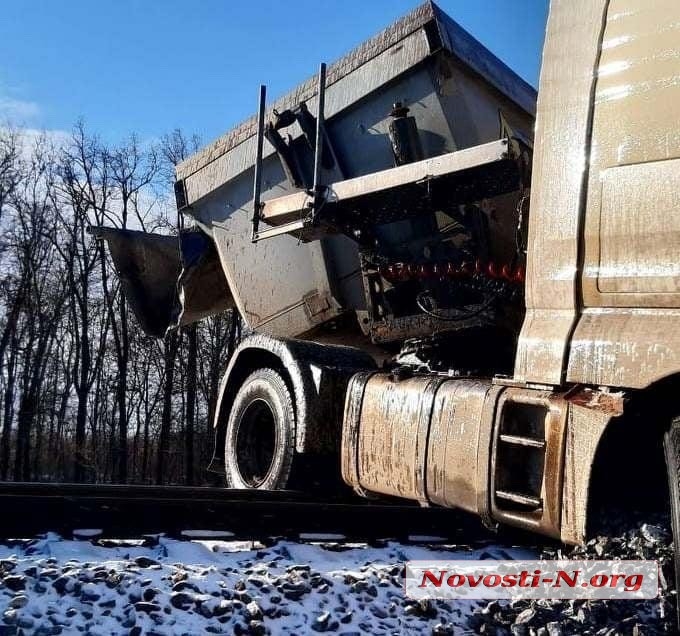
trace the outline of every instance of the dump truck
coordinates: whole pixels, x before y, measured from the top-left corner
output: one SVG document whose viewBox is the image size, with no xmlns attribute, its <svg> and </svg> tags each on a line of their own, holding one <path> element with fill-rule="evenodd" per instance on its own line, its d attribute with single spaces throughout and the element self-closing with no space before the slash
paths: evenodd
<svg viewBox="0 0 680 636">
<path fill-rule="evenodd" d="M 155 334 L 233 307 L 250 331 L 233 354 L 221 384 L 212 469 L 224 473 L 228 487 L 272 489 L 316 481 L 315 470 L 335 472 L 361 496 L 398 498 L 470 511 L 490 526 L 509 524 L 578 545 L 585 540 L 599 495 L 632 507 L 667 492 L 675 537 L 680 536 L 679 470 L 680 457 L 680 159 L 680 4 L 675 0 L 551 0 L 538 93 L 430 1 L 270 105 L 261 86 L 259 113 L 177 166 L 177 209 L 195 225 L 177 238 L 103 229 L 130 301 L 144 328 Z"/>
</svg>

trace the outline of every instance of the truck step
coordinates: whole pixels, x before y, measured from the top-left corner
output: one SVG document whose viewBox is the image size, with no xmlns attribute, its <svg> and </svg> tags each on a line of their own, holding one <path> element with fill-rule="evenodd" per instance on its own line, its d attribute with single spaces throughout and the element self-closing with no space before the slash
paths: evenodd
<svg viewBox="0 0 680 636">
<path fill-rule="evenodd" d="M 542 499 L 537 497 L 514 492 L 498 490 L 494 493 L 498 498 L 535 509 L 539 509 L 543 507 Z"/>
<path fill-rule="evenodd" d="M 544 449 L 546 445 L 545 440 L 509 434 L 500 434 L 500 441 L 510 444 L 535 448 Z"/>
</svg>

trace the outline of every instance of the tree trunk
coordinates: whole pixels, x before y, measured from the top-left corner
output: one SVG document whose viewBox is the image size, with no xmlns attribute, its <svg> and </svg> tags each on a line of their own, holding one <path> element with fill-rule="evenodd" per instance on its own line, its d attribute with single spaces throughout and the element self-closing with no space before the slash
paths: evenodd
<svg viewBox="0 0 680 636">
<path fill-rule="evenodd" d="M 87 368 L 89 365 L 89 345 L 82 344 L 82 342 L 88 342 L 87 325 L 82 325 L 81 339 L 81 347 L 80 378 L 76 389 L 77 401 L 76 427 L 75 446 L 74 469 L 74 481 L 78 483 L 83 481 L 85 476 L 85 440 L 86 436 L 88 385 L 87 382 Z"/>
<path fill-rule="evenodd" d="M 120 345 L 118 357 L 119 377 L 117 396 L 118 408 L 118 467 L 117 482 L 122 483 L 127 483 L 127 466 L 128 454 L 127 449 L 127 389 L 129 346 L 129 337 L 127 319 L 127 312 L 125 300 L 121 297 L 120 304 Z"/>
<path fill-rule="evenodd" d="M 194 442 L 196 403 L 197 385 L 197 332 L 196 325 L 192 325 L 187 328 L 188 342 L 187 368 L 186 391 L 187 398 L 186 407 L 185 452 L 185 465 L 186 475 L 185 480 L 187 485 L 194 485 Z"/>
<path fill-rule="evenodd" d="M 174 369 L 179 340 L 176 332 L 173 332 L 166 336 L 166 340 L 164 356 L 165 370 L 165 375 L 163 395 L 163 405 L 156 468 L 156 484 L 163 484 L 164 471 L 166 467 L 166 460 L 169 449 L 169 437 L 171 425 L 172 411 L 172 399 L 174 376 Z"/>
<path fill-rule="evenodd" d="M 7 368 L 7 384 L 5 389 L 3 422 L 2 435 L 0 443 L 0 476 L 3 481 L 7 480 L 10 462 L 10 453 L 11 431 L 13 422 L 16 373 L 16 367 L 17 345 L 16 338 L 13 338 Z"/>
</svg>

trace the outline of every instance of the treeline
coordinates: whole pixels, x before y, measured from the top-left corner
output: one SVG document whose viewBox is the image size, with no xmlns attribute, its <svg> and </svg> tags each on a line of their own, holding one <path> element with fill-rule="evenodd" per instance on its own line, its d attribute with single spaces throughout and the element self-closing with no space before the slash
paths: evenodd
<svg viewBox="0 0 680 636">
<path fill-rule="evenodd" d="M 0 480 L 204 484 L 213 441 L 212 422 L 221 374 L 240 334 L 238 320 L 227 313 L 181 329 L 160 340 L 145 336 L 128 309 L 105 245 L 89 235 L 88 228 L 101 225 L 175 234 L 178 222 L 170 196 L 174 165 L 193 151 L 198 143 L 175 130 L 156 144 L 143 144 L 134 135 L 117 145 L 106 144 L 79 123 L 67 139 L 0 127 Z"/>
</svg>

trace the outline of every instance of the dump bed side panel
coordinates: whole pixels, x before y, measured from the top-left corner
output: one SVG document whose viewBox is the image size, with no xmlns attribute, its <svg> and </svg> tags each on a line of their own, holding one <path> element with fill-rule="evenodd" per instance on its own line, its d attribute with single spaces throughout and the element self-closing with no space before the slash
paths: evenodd
<svg viewBox="0 0 680 636">
<path fill-rule="evenodd" d="M 394 162 L 388 130 L 393 103 L 402 102 L 416 121 L 426 158 L 499 138 L 499 111 L 526 134 L 531 135 L 534 91 L 470 36 L 461 37 L 432 3 L 426 3 L 328 68 L 325 104 L 327 131 L 338 163 L 322 173 L 322 183 L 332 183 L 392 167 Z M 214 239 L 237 306 L 250 327 L 281 337 L 300 335 L 343 312 L 366 308 L 357 246 L 351 240 L 338 235 L 304 244 L 285 234 L 253 245 L 251 238 L 253 165 L 256 152 L 255 121 L 249 120 L 177 167 L 188 205 L 183 211 L 193 216 Z M 263 201 L 296 191 L 288 181 L 272 144 L 264 142 L 262 197 Z M 306 81 L 266 111 L 266 122 L 275 117 L 273 109 L 295 108 L 303 100 L 312 114 L 318 107 L 313 82 Z M 309 172 L 312 155 L 296 122 L 284 130 L 284 138 L 295 146 L 298 169 Z M 396 241 L 413 239 L 411 221 L 396 223 L 383 231 Z M 476 67 L 470 61 L 478 56 Z"/>
</svg>

